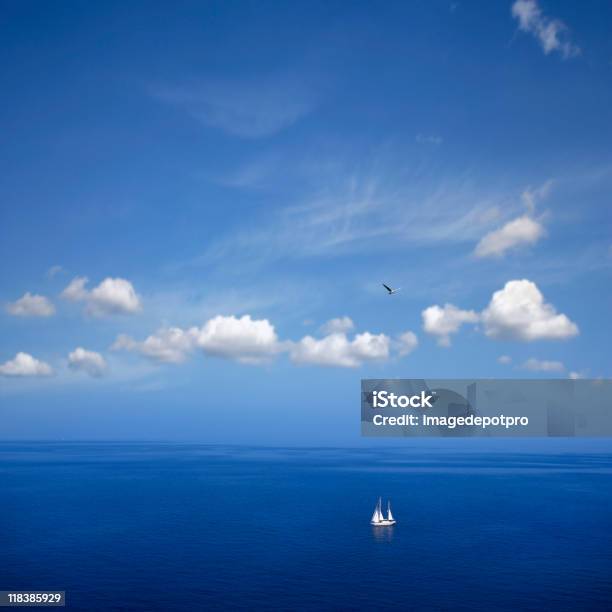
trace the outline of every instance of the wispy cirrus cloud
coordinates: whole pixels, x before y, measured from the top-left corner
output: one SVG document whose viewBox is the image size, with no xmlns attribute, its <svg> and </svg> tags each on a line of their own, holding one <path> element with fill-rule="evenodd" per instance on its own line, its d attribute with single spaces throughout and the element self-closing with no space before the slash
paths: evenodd
<svg viewBox="0 0 612 612">
<path fill-rule="evenodd" d="M 497 196 L 477 196 L 469 180 L 455 182 L 443 181 L 433 187 L 396 180 L 390 181 L 381 176 L 370 178 L 358 173 L 339 178 L 327 177 L 304 189 L 305 195 L 297 202 L 276 208 L 245 229 L 240 228 L 211 244 L 206 252 L 191 262 L 202 265 L 228 261 L 237 256 L 244 258 L 251 265 L 256 262 L 273 262 L 278 259 L 332 256 L 393 249 L 408 245 L 412 247 L 462 243 L 475 240 L 499 218 L 499 204 L 506 199 Z"/>
<path fill-rule="evenodd" d="M 521 195 L 521 200 L 528 212 L 508 221 L 504 225 L 489 232 L 480 239 L 474 250 L 474 255 L 478 258 L 485 258 L 489 257 L 500 258 L 510 251 L 515 251 L 522 247 L 533 245 L 546 235 L 542 218 L 536 218 L 534 215 L 537 204 L 549 195 L 553 180 L 548 180 L 536 188 L 527 187 Z"/>
<path fill-rule="evenodd" d="M 441 136 L 432 134 L 427 135 L 423 134 L 416 134 L 415 141 L 417 144 L 421 144 L 437 146 L 443 143 L 443 139 Z"/>
<path fill-rule="evenodd" d="M 534 187 L 529 186 L 522 191 L 521 199 L 529 214 L 533 214 L 538 203 L 539 203 L 545 199 L 550 195 L 553 185 L 556 182 L 551 179 L 548 179 L 538 186 Z"/>
<path fill-rule="evenodd" d="M 48 269 L 46 274 L 48 278 L 53 278 L 64 271 L 64 268 L 60 265 L 53 265 Z"/>
<path fill-rule="evenodd" d="M 501 257 L 508 251 L 522 246 L 535 244 L 544 234 L 544 228 L 540 221 L 525 215 L 519 217 L 508 222 L 501 227 L 486 234 L 478 243 L 473 254 L 480 258 L 491 257 Z"/>
<path fill-rule="evenodd" d="M 313 87 L 308 85 L 305 80 L 285 75 L 264 76 L 229 79 L 207 79 L 193 80 L 175 85 L 167 85 L 155 88 L 152 93 L 157 99 L 183 109 L 207 127 L 215 128 L 237 137 L 252 139 L 267 137 L 287 128 L 311 112 L 319 102 L 319 96 Z"/>
<path fill-rule="evenodd" d="M 538 4 L 537 0 L 516 0 L 512 6 L 511 12 L 514 18 L 518 20 L 520 30 L 532 34 L 539 42 L 545 54 L 557 51 L 565 59 L 581 54 L 581 49 L 568 39 L 568 28 L 561 20 L 545 15 Z"/>
<path fill-rule="evenodd" d="M 345 333 L 352 330 L 354 327 L 354 322 L 347 316 L 343 316 L 345 317 L 340 317 L 329 320 L 325 324 L 321 326 L 321 331 L 326 334 L 339 333 Z"/>
<path fill-rule="evenodd" d="M 542 360 L 534 358 L 530 358 L 524 362 L 521 367 L 528 370 L 538 372 L 561 372 L 565 370 L 565 367 L 563 363 L 559 361 L 547 360 Z"/>
</svg>

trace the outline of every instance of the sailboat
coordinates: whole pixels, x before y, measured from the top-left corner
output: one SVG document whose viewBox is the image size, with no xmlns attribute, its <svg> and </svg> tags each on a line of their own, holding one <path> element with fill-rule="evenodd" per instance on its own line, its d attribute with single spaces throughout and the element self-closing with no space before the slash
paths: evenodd
<svg viewBox="0 0 612 612">
<path fill-rule="evenodd" d="M 380 497 L 373 513 L 371 521 L 371 525 L 376 526 L 391 526 L 396 524 L 396 521 L 393 516 L 391 510 L 390 501 L 388 501 L 387 510 L 387 518 L 384 518 L 381 508 L 382 504 L 382 500 Z"/>
</svg>

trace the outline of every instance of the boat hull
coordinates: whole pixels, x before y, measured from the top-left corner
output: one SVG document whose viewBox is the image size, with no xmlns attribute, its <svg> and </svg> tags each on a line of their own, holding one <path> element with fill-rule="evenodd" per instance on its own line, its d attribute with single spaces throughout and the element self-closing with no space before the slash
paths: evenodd
<svg viewBox="0 0 612 612">
<path fill-rule="evenodd" d="M 372 521 L 371 520 L 371 525 L 374 526 L 383 526 L 381 527 L 388 526 L 392 526 L 396 524 L 395 520 L 384 520 L 376 522 Z"/>
</svg>

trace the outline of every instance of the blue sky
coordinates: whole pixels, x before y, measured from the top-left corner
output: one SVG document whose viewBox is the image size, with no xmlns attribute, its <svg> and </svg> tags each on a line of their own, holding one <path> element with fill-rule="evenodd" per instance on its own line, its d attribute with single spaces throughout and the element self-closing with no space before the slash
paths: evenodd
<svg viewBox="0 0 612 612">
<path fill-rule="evenodd" d="M 2 2 L 0 227 L 1 291 L 0 399 L 4 438 L 119 439 L 175 439 L 245 443 L 333 443 L 359 440 L 359 382 L 362 377 L 610 377 L 611 331 L 612 46 L 609 2 L 510 2 L 270 3 L 266 2 L 86 3 Z M 387 296 L 380 282 L 401 287 L 399 294 Z"/>
</svg>

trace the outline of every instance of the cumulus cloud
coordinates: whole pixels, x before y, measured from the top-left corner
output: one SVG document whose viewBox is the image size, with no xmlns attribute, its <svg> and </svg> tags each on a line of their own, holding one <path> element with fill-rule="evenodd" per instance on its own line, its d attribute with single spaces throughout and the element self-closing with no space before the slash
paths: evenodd
<svg viewBox="0 0 612 612">
<path fill-rule="evenodd" d="M 574 380 L 578 380 L 584 378 L 584 374 L 583 374 L 580 372 L 574 371 L 570 371 L 568 375 L 568 378 Z"/>
<path fill-rule="evenodd" d="M 177 327 L 163 328 L 140 342 L 127 335 L 119 335 L 111 348 L 115 350 L 123 350 L 137 353 L 155 361 L 166 363 L 181 363 L 198 347 L 207 355 L 231 359 L 242 363 L 255 364 L 265 363 L 281 353 L 289 353 L 290 360 L 299 364 L 314 364 L 326 366 L 356 367 L 367 361 L 385 360 L 390 357 L 391 347 L 401 357 L 413 351 L 418 344 L 417 336 L 409 330 L 392 342 L 386 335 L 367 332 L 357 334 L 350 340 L 344 331 L 334 331 L 321 338 L 306 336 L 296 342 L 279 340 L 274 327 L 267 319 L 252 319 L 250 315 L 240 317 L 220 315 L 210 319 L 200 327 L 195 326 L 187 329 Z M 348 316 L 330 320 L 326 326 L 330 329 L 347 329 L 353 325 Z"/>
<path fill-rule="evenodd" d="M 115 350 L 125 350 L 138 353 L 152 360 L 164 363 L 179 363 L 184 361 L 193 349 L 195 344 L 196 328 L 187 331 L 177 327 L 161 328 L 156 333 L 149 336 L 143 341 L 137 341 L 125 334 L 119 336 L 111 348 Z"/>
<path fill-rule="evenodd" d="M 580 54 L 580 48 L 568 40 L 568 27 L 560 20 L 544 15 L 536 0 L 516 0 L 512 6 L 512 15 L 518 21 L 520 30 L 532 34 L 539 42 L 545 54 L 555 51 L 560 53 L 563 58 L 569 58 Z"/>
<path fill-rule="evenodd" d="M 503 356 L 498 357 L 497 362 L 503 365 L 507 365 L 511 363 L 512 362 L 512 358 L 511 357 L 506 355 L 501 355 Z"/>
<path fill-rule="evenodd" d="M 418 344 L 418 339 L 416 335 L 411 331 L 407 331 L 400 335 L 397 341 L 397 348 L 399 356 L 405 356 L 411 353 L 417 348 Z"/>
<path fill-rule="evenodd" d="M 73 301 L 81 301 L 86 299 L 88 295 L 88 291 L 84 288 L 88 281 L 87 277 L 75 277 L 64 290 L 61 295 L 65 299 Z"/>
<path fill-rule="evenodd" d="M 96 316 L 103 316 L 111 314 L 133 314 L 143 309 L 140 298 L 129 281 L 121 278 L 107 278 L 91 290 L 87 290 L 86 286 L 88 282 L 87 277 L 75 277 L 61 294 L 63 298 L 73 301 L 82 301 L 86 303 L 86 311 L 90 314 Z"/>
<path fill-rule="evenodd" d="M 424 331 L 437 337 L 437 341 L 440 346 L 448 347 L 451 343 L 450 336 L 458 331 L 462 324 L 467 323 L 476 323 L 479 318 L 478 314 L 472 310 L 462 310 L 455 306 L 447 303 L 442 308 L 438 305 L 433 305 L 422 311 L 423 327 Z"/>
<path fill-rule="evenodd" d="M 523 341 L 548 340 L 564 340 L 579 334 L 578 326 L 564 314 L 558 313 L 553 305 L 545 301 L 544 297 L 535 283 L 526 279 L 508 281 L 503 288 L 494 292 L 488 305 L 481 313 L 470 310 L 463 310 L 451 304 L 447 304 L 443 307 L 434 304 L 422 311 L 423 329 L 428 333 L 438 337 L 439 346 L 450 346 L 450 336 L 458 331 L 463 323 L 482 323 L 486 336 L 494 339 Z M 503 356 L 498 359 L 499 363 L 510 363 L 510 357 Z"/>
<path fill-rule="evenodd" d="M 100 377 L 107 371 L 107 363 L 103 356 L 97 352 L 87 350 L 81 347 L 77 347 L 74 351 L 70 352 L 68 356 L 68 363 L 70 368 L 76 371 L 83 371 L 93 377 Z"/>
<path fill-rule="evenodd" d="M 14 358 L 0 365 L 0 375 L 10 377 L 21 377 L 44 376 L 50 376 L 53 372 L 51 366 L 46 363 L 35 358 L 30 354 L 23 352 L 18 352 Z"/>
<path fill-rule="evenodd" d="M 120 335 L 112 346 L 113 350 L 126 350 L 139 353 L 156 361 L 168 363 L 178 363 L 184 361 L 192 350 L 199 347 L 205 354 L 235 360 L 242 363 L 257 364 L 267 361 L 282 349 L 273 325 L 266 319 L 254 320 L 248 314 L 241 317 L 219 315 L 209 320 L 201 327 L 192 327 L 186 330 L 176 327 L 164 328 L 140 342 L 126 335 Z"/>
<path fill-rule="evenodd" d="M 55 307 L 47 297 L 41 295 L 33 294 L 26 292 L 23 296 L 14 302 L 8 304 L 6 308 L 8 313 L 15 316 L 30 317 L 47 317 L 52 316 L 55 312 Z"/>
<path fill-rule="evenodd" d="M 478 243 L 474 252 L 475 255 L 480 258 L 491 257 L 501 257 L 509 250 L 525 245 L 530 245 L 535 243 L 545 234 L 544 229 L 540 222 L 532 218 L 527 215 L 523 215 L 507 223 L 499 229 L 490 232 L 483 237 Z"/>
<path fill-rule="evenodd" d="M 558 314 L 554 306 L 546 302 L 536 284 L 526 279 L 508 281 L 503 288 L 494 293 L 489 304 L 482 313 L 481 317 L 487 337 L 499 339 L 511 339 L 524 341 L 545 340 L 560 340 L 572 337 L 579 333 L 578 327 L 564 314 Z"/>
<path fill-rule="evenodd" d="M 356 367 L 367 361 L 383 360 L 389 357 L 390 340 L 386 335 L 382 334 L 375 335 L 367 332 L 361 334 L 357 334 L 352 341 L 347 338 L 346 334 L 340 333 L 333 333 L 319 339 L 307 335 L 298 342 L 293 344 L 290 350 L 290 358 L 294 363 L 344 367 Z"/>
<path fill-rule="evenodd" d="M 223 316 L 219 315 L 211 319 L 201 328 L 195 331 L 195 341 L 196 345 L 210 355 L 236 360 L 243 363 L 260 363 L 267 360 L 280 350 L 278 338 L 273 325 L 267 319 L 255 320 L 248 315 L 238 318 L 234 316 Z"/>
<path fill-rule="evenodd" d="M 522 366 L 522 368 L 533 371 L 546 372 L 560 372 L 565 370 L 565 367 L 563 363 L 559 361 L 541 360 L 534 358 L 529 358 Z"/>
<path fill-rule="evenodd" d="M 350 331 L 354 328 L 354 323 L 349 317 L 345 316 L 343 317 L 335 318 L 328 321 L 321 327 L 321 331 L 325 334 L 342 333 L 346 333 Z"/>
</svg>

